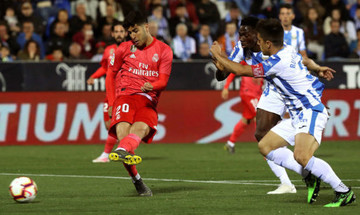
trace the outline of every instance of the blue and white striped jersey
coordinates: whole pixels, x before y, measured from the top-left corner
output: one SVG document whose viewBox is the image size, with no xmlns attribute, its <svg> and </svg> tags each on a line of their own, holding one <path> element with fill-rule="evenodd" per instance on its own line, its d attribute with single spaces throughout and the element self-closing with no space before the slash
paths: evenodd
<svg viewBox="0 0 360 215">
<path fill-rule="evenodd" d="M 284 31 L 284 43 L 288 45 L 293 46 L 296 50 L 297 52 L 302 51 L 306 49 L 305 44 L 305 40 L 304 31 L 300 28 L 297 27 L 293 25 L 290 31 Z"/>
<path fill-rule="evenodd" d="M 254 65 L 259 63 L 268 58 L 268 56 L 265 56 L 261 53 L 263 52 L 250 52 L 248 53 L 249 57 L 244 57 L 245 55 L 244 50 L 241 45 L 241 41 L 239 40 L 234 48 L 232 52 L 228 58 L 230 60 L 238 63 L 244 60 L 245 60 L 248 65 Z M 277 92 L 276 88 L 270 82 L 265 79 L 264 86 L 265 86 L 263 92 L 266 96 L 269 92 L 269 90 L 273 90 L 273 91 Z"/>
<path fill-rule="evenodd" d="M 244 60 L 245 60 L 248 65 L 254 65 L 259 63 L 263 61 L 263 56 L 262 52 L 254 52 L 244 53 L 244 50 L 241 45 L 241 41 L 239 40 L 231 53 L 228 58 L 230 60 L 238 63 Z"/>
<path fill-rule="evenodd" d="M 259 64 L 253 66 L 254 76 L 257 77 L 265 77 L 266 80 L 270 82 L 276 87 L 292 117 L 300 113 L 301 109 L 311 109 L 321 111 L 323 110 L 324 106 L 321 102 L 321 98 L 324 87 L 324 84 L 319 81 L 318 78 L 310 74 L 306 67 L 302 63 L 302 56 L 292 47 L 287 45 L 276 54 L 271 56 L 266 60 Z"/>
</svg>

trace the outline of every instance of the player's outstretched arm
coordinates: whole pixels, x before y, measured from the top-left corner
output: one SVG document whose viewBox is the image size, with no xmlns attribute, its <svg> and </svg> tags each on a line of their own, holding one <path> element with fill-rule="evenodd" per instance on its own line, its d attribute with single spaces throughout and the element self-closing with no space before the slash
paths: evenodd
<svg viewBox="0 0 360 215">
<path fill-rule="evenodd" d="M 333 73 L 337 72 L 331 68 L 325 66 L 321 66 L 317 64 L 311 59 L 307 57 L 304 57 L 303 60 L 303 64 L 310 70 L 314 72 L 320 77 L 325 79 L 328 81 L 332 80 L 334 78 Z"/>
<path fill-rule="evenodd" d="M 106 74 L 107 74 L 106 77 L 105 82 L 106 92 L 107 98 L 108 96 L 109 109 L 108 113 L 111 118 L 112 111 L 112 107 L 115 99 L 115 83 L 116 71 L 115 73 L 112 69 L 112 67 L 109 67 Z"/>
<path fill-rule="evenodd" d="M 231 61 L 225 57 L 221 55 L 221 48 L 219 44 L 215 41 L 212 46 L 210 50 L 213 56 L 213 60 L 217 68 L 223 71 L 230 72 L 240 76 L 253 76 L 253 74 L 251 66 L 245 66 L 235 62 Z"/>
<path fill-rule="evenodd" d="M 94 79 L 96 79 L 106 74 L 106 69 L 103 67 L 98 68 L 92 75 L 91 75 L 87 81 L 87 84 L 91 85 L 94 84 Z"/>
</svg>

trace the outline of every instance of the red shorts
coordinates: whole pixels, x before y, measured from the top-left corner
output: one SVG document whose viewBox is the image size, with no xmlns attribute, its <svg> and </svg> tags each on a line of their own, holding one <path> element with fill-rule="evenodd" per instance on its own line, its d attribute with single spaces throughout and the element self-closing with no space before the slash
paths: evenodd
<svg viewBox="0 0 360 215">
<path fill-rule="evenodd" d="M 106 122 L 111 119 L 109 117 L 108 110 L 109 106 L 107 96 L 104 101 L 103 107 L 104 121 Z"/>
<path fill-rule="evenodd" d="M 153 138 L 156 133 L 156 128 L 158 121 L 158 117 L 155 105 L 147 98 L 141 95 L 128 95 L 124 96 L 121 96 L 116 99 L 113 106 L 113 109 L 109 134 L 116 138 L 116 124 L 123 122 L 127 122 L 130 124 L 137 122 L 143 122 L 147 124 L 150 128 L 150 133 L 145 137 L 142 140 L 147 143 L 151 143 Z"/>
<path fill-rule="evenodd" d="M 242 115 L 245 119 L 250 120 L 256 117 L 256 107 L 259 100 L 259 98 L 257 97 L 246 95 L 240 95 L 241 99 L 241 103 L 243 104 L 243 110 Z"/>
</svg>

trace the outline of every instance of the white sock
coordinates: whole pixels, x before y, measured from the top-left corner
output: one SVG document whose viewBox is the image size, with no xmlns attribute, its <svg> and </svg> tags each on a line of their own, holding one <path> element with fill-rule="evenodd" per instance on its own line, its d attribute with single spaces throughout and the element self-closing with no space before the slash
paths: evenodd
<svg viewBox="0 0 360 215">
<path fill-rule="evenodd" d="M 349 189 L 346 185 L 341 182 L 335 189 L 335 191 L 344 193 L 349 191 Z"/>
<path fill-rule="evenodd" d="M 346 192 L 350 189 L 347 186 L 342 183 L 340 179 L 335 173 L 329 164 L 323 160 L 315 157 L 313 156 L 308 162 L 305 168 L 306 170 L 311 171 L 311 175 L 312 174 L 331 186 L 335 191 L 340 192 Z"/>
<path fill-rule="evenodd" d="M 120 147 L 116 148 L 115 152 L 116 151 L 121 150 L 126 151 L 126 149 Z"/>
<path fill-rule="evenodd" d="M 231 142 L 232 141 L 227 141 L 227 145 L 229 145 L 231 147 L 235 147 L 235 143 Z"/>
<path fill-rule="evenodd" d="M 276 164 L 272 161 L 267 159 L 267 162 L 270 167 L 270 168 L 275 175 L 280 179 L 281 184 L 286 184 L 291 186 L 292 184 L 286 172 L 285 168 L 282 167 Z"/>
<path fill-rule="evenodd" d="M 265 157 L 268 159 L 274 161 L 274 163 L 278 165 L 294 171 L 300 175 L 302 175 L 304 174 L 303 167 L 294 159 L 293 152 L 287 148 L 286 147 L 282 147 L 272 151 Z"/>
<path fill-rule="evenodd" d="M 133 183 L 135 183 L 135 181 L 141 179 L 141 178 L 138 172 L 137 175 L 133 177 L 132 178 Z"/>
<path fill-rule="evenodd" d="M 101 152 L 103 153 L 99 156 L 102 157 L 109 157 L 109 153 Z"/>
</svg>

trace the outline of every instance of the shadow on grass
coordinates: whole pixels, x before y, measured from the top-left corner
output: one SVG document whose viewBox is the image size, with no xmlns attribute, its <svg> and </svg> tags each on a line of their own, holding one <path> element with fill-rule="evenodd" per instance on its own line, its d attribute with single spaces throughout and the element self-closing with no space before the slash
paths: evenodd
<svg viewBox="0 0 360 215">
<path fill-rule="evenodd" d="M 148 156 L 141 156 L 143 160 L 143 162 L 149 160 L 165 160 L 170 158 L 167 157 L 162 157 Z"/>
<path fill-rule="evenodd" d="M 172 193 L 181 192 L 192 191 L 199 190 L 203 189 L 198 186 L 184 186 L 183 184 L 178 186 L 171 185 L 173 186 L 153 186 L 155 185 L 150 186 L 153 193 L 159 193 L 157 194 L 166 193 Z"/>
<path fill-rule="evenodd" d="M 201 190 L 203 189 L 197 186 L 167 186 L 149 185 L 150 188 L 155 196 L 160 196 L 163 194 L 175 193 L 193 191 L 197 190 Z M 125 195 L 128 197 L 139 197 L 134 188 L 134 192 Z M 142 197 L 140 198 L 144 198 L 146 197 Z"/>
</svg>

